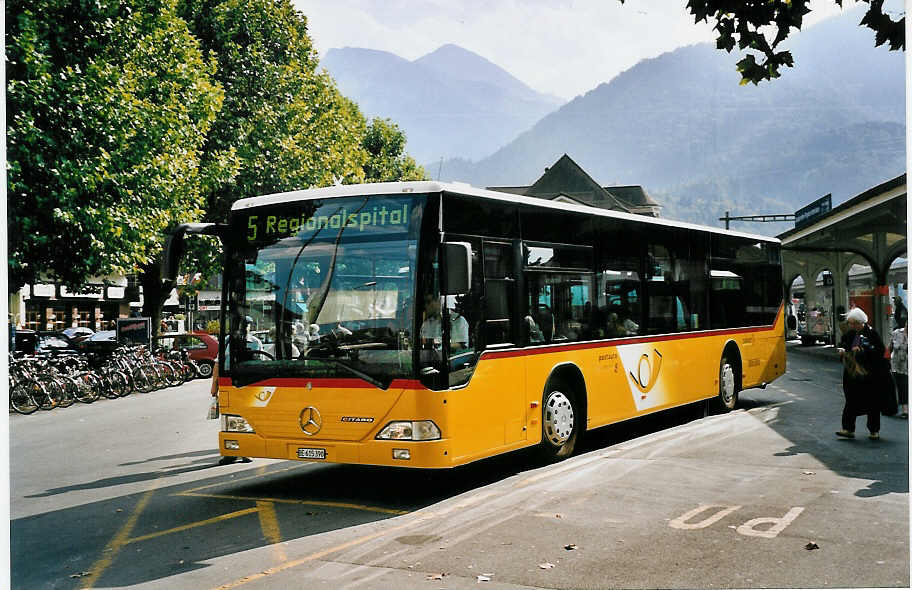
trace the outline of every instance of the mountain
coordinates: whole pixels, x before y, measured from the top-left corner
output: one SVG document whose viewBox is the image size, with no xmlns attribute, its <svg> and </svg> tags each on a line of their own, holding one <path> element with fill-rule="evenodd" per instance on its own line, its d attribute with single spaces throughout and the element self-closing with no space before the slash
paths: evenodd
<svg viewBox="0 0 912 590">
<path fill-rule="evenodd" d="M 733 215 L 788 213 L 830 192 L 834 205 L 905 171 L 905 54 L 874 47 L 873 32 L 857 26 L 862 13 L 856 9 L 801 32 L 788 41 L 797 66 L 783 70 L 781 78 L 756 86 L 741 86 L 734 65 L 740 58 L 707 44 L 689 46 L 642 62 L 550 114 L 495 153 L 478 161 L 465 156 L 442 163 L 440 180 L 462 180 L 478 186 L 531 184 L 565 152 L 602 185 L 642 184 L 664 206 L 661 216 L 715 225 L 727 209 Z M 771 227 L 740 224 L 740 230 L 770 234 Z M 437 165 L 427 168 L 436 179 Z"/>
<path fill-rule="evenodd" d="M 446 45 L 412 62 L 387 52 L 357 48 L 330 49 L 320 63 L 336 81 L 342 93 L 357 102 L 365 116 L 391 118 L 406 134 L 409 153 L 420 162 L 433 162 L 428 169 L 435 168 L 441 158 L 458 157 L 478 159 L 489 155 L 565 102 L 559 98 L 538 93 L 498 66 L 478 55 L 454 45 Z"/>
</svg>

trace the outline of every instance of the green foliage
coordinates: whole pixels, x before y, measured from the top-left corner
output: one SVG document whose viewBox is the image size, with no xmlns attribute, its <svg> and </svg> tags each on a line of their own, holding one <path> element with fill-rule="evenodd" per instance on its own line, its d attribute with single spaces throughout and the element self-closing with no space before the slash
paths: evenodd
<svg viewBox="0 0 912 590">
<path fill-rule="evenodd" d="M 776 51 L 777 46 L 790 35 L 792 28 L 800 29 L 805 15 L 811 12 L 809 6 L 810 0 L 766 0 L 762 1 L 746 0 L 739 1 L 725 0 L 688 0 L 687 9 L 695 18 L 695 22 L 714 20 L 717 34 L 717 48 L 730 52 L 737 46 L 741 50 L 752 51 L 737 63 L 737 69 L 742 75 L 741 84 L 754 83 L 780 77 L 780 67 L 793 67 L 793 57 L 789 51 Z M 883 0 L 862 0 L 870 5 L 860 24 L 875 31 L 875 47 L 889 42 L 889 50 L 905 50 L 905 16 L 895 20 L 883 12 Z M 838 6 L 842 7 L 842 0 L 833 0 Z M 774 34 L 772 40 L 767 38 L 766 32 Z M 757 56 L 763 57 L 759 64 Z"/>
<path fill-rule="evenodd" d="M 414 159 L 405 152 L 406 138 L 404 134 L 397 125 L 388 119 L 374 118 L 366 130 L 362 142 L 362 146 L 368 155 L 368 159 L 364 166 L 364 182 L 381 182 L 403 180 L 425 180 L 427 177 L 423 168 L 416 163 Z"/>
<path fill-rule="evenodd" d="M 364 178 L 362 167 L 367 158 L 360 145 L 366 122 L 355 105 L 340 94 L 329 76 L 317 72 L 318 59 L 307 34 L 305 17 L 294 9 L 289 0 L 183 0 L 180 11 L 204 48 L 218 63 L 215 77 L 225 90 L 224 104 L 208 136 L 202 159 L 204 167 L 229 155 L 238 165 L 233 176 L 206 189 L 206 221 L 225 222 L 233 201 L 245 197 L 333 184 L 338 181 L 357 182 Z M 218 271 L 218 249 L 216 244 L 194 239 L 183 267 L 188 272 L 201 271 L 206 278 Z"/>
<path fill-rule="evenodd" d="M 369 127 L 355 103 L 341 95 L 329 75 L 317 71 L 318 59 L 307 33 L 306 18 L 287 0 L 10 0 L 7 11 L 9 259 L 11 289 L 46 276 L 75 287 L 93 275 L 139 272 L 147 303 L 158 310 L 170 287 L 162 288 L 157 259 L 164 232 L 179 223 L 204 219 L 223 223 L 233 202 L 242 197 L 342 183 L 419 178 L 424 173 L 404 151 L 405 137 L 393 123 L 375 122 Z M 191 241 L 191 253 L 183 266 L 185 273 L 203 272 L 203 280 L 218 270 L 218 242 L 201 238 Z"/>
<path fill-rule="evenodd" d="M 286 0 L 186 0 L 180 9 L 204 48 L 219 62 L 215 77 L 225 89 L 225 102 L 207 140 L 204 161 L 225 153 L 234 153 L 239 164 L 236 176 L 207 192 L 207 218 L 223 222 L 232 203 L 237 199 L 267 193 L 333 184 L 338 179 L 360 179 L 365 158 L 358 145 L 365 124 L 355 105 L 340 95 L 328 76 L 316 72 L 318 60 L 306 31 L 306 19 Z"/>
<path fill-rule="evenodd" d="M 153 260 L 160 248 L 160 233 L 178 220 L 193 220 L 202 216 L 202 188 L 221 172 L 217 165 L 203 171 L 199 165 L 203 141 L 222 103 L 222 89 L 212 80 L 215 64 L 205 59 L 194 37 L 168 2 L 12 0 L 7 8 L 8 208 L 10 287 L 47 275 L 74 287 L 90 276 L 118 272 L 126 273 Z"/>
</svg>

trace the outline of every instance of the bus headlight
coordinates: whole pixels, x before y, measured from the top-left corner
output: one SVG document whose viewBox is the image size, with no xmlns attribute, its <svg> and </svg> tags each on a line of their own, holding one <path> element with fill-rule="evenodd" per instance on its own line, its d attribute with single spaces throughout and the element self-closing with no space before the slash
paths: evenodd
<svg viewBox="0 0 912 590">
<path fill-rule="evenodd" d="M 433 421 L 426 420 L 424 421 L 398 421 L 387 424 L 376 437 L 379 440 L 413 440 L 417 441 L 430 440 L 436 440 L 441 438 L 441 431 Z"/>
<path fill-rule="evenodd" d="M 254 430 L 250 424 L 242 417 L 237 415 L 224 414 L 221 416 L 222 422 L 222 432 L 231 432 L 254 433 Z"/>
</svg>

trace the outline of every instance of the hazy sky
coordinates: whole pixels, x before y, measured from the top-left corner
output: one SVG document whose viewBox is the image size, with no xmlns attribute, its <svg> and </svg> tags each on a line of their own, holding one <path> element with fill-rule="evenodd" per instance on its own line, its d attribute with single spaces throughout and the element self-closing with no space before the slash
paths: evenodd
<svg viewBox="0 0 912 590">
<path fill-rule="evenodd" d="M 617 0 L 292 0 L 308 18 L 310 34 L 322 57 L 329 48 L 358 47 L 388 51 L 410 60 L 416 59 L 447 43 L 453 43 L 478 54 L 500 66 L 536 90 L 569 99 L 592 89 L 643 59 L 656 56 L 684 45 L 715 40 L 709 23 L 695 24 L 685 8 L 686 0 L 627 0 L 623 5 Z M 833 0 L 814 0 L 805 26 L 840 11 Z M 845 10 L 854 6 L 854 0 L 845 0 Z"/>
</svg>

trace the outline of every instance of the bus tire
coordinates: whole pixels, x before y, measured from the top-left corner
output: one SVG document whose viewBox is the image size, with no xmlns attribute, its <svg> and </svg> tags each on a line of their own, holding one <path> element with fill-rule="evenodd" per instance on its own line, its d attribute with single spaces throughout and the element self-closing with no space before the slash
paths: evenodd
<svg viewBox="0 0 912 590">
<path fill-rule="evenodd" d="M 560 382 L 550 382 L 543 397 L 542 412 L 542 435 L 541 450 L 545 458 L 549 460 L 558 460 L 566 458 L 572 454 L 579 436 L 581 412 L 574 393 L 564 384 Z"/>
<path fill-rule="evenodd" d="M 738 369 L 735 361 L 729 352 L 722 356 L 720 361 L 719 376 L 719 391 L 717 396 L 714 400 L 714 413 L 725 413 L 729 412 L 735 408 L 738 402 L 739 386 L 739 380 L 737 374 Z"/>
</svg>

